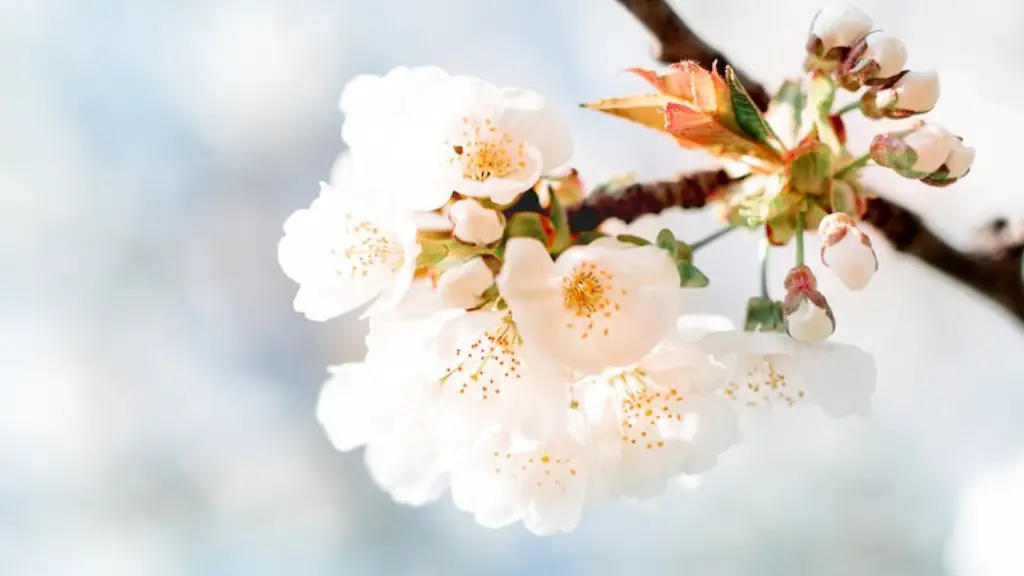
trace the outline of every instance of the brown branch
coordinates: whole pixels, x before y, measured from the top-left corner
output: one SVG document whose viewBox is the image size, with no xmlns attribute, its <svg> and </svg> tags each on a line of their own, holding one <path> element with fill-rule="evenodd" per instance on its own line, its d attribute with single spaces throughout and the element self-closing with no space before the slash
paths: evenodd
<svg viewBox="0 0 1024 576">
<path fill-rule="evenodd" d="M 1024 239 L 1018 238 L 995 251 L 982 254 L 969 254 L 952 247 L 925 226 L 921 218 L 912 211 L 884 198 L 870 199 L 864 219 L 885 236 L 896 249 L 917 259 L 936 270 L 961 283 L 1002 307 L 1024 323 L 1024 278 L 1022 274 L 1022 257 L 1024 253 Z M 708 196 L 727 183 L 721 181 L 722 173 L 704 172 L 681 178 L 677 181 L 630 185 L 617 196 L 606 193 L 592 195 L 573 211 L 571 225 L 593 230 L 604 219 L 615 217 L 628 222 L 645 213 L 655 213 L 672 206 L 693 207 L 703 206 Z M 667 0 L 615 0 L 623 6 L 654 35 L 659 45 L 657 56 L 664 63 L 693 59 L 709 69 L 716 62 L 722 68 L 729 62 L 723 55 L 699 38 L 672 9 Z M 765 88 L 738 70 L 739 77 L 757 104 L 764 110 L 770 98 Z"/>
<path fill-rule="evenodd" d="M 733 66 L 740 81 L 747 89 L 752 99 L 762 110 L 766 109 L 770 100 L 770 96 L 765 87 L 754 81 L 733 65 L 726 56 L 703 41 L 678 15 L 665 0 L 615 0 L 625 8 L 656 37 L 656 58 L 665 65 L 685 60 L 694 60 L 710 70 L 713 65 L 722 75 L 726 66 Z"/>
</svg>

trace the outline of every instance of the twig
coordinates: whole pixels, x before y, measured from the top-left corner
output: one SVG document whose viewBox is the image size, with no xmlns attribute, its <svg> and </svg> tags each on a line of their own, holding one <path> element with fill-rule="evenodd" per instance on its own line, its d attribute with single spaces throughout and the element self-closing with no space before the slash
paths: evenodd
<svg viewBox="0 0 1024 576">
<path fill-rule="evenodd" d="M 899 250 L 969 287 L 1002 307 L 1024 324 L 1024 282 L 1021 271 L 1024 242 L 1013 244 L 989 254 L 968 254 L 950 246 L 925 226 L 920 217 L 908 209 L 884 198 L 878 197 L 870 200 L 863 219 L 876 228 Z M 594 230 L 604 219 L 617 218 L 629 222 L 643 214 L 659 212 L 671 206 L 700 207 L 707 203 L 707 197 L 730 182 L 724 172 L 700 172 L 675 181 L 632 185 L 620 191 L 621 197 L 607 193 L 589 196 L 582 205 L 573 210 L 569 220 L 573 230 Z M 683 60 L 694 60 L 709 68 L 714 65 L 724 68 L 728 61 L 723 54 L 704 42 L 683 21 L 665 0 L 616 0 L 650 31 L 658 42 L 657 58 L 665 64 Z M 765 110 L 770 100 L 765 88 L 738 70 L 737 74 L 758 106 Z M 686 194 L 665 194 L 667 190 L 686 190 Z M 705 192 L 703 200 L 695 195 Z"/>
</svg>

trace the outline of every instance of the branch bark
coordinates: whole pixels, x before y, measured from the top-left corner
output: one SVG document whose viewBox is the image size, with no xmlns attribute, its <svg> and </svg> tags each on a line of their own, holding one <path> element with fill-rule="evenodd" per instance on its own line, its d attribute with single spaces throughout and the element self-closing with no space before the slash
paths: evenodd
<svg viewBox="0 0 1024 576">
<path fill-rule="evenodd" d="M 897 250 L 917 259 L 948 277 L 957 281 L 1000 306 L 1024 324 L 1024 274 L 1022 270 L 1024 239 L 1017 239 L 988 253 L 974 254 L 961 251 L 948 244 L 931 231 L 914 212 L 882 197 L 870 199 L 863 219 L 885 236 Z M 702 207 L 716 191 L 730 182 L 724 172 L 697 172 L 674 181 L 634 184 L 614 194 L 605 193 L 593 194 L 570 213 L 570 223 L 574 230 L 594 229 L 605 219 L 614 217 L 630 221 L 645 213 L 656 213 L 670 207 Z M 666 0 L 616 0 L 647 28 L 657 41 L 657 57 L 663 64 L 692 59 L 706 67 L 731 65 L 725 56 L 705 42 L 679 17 Z M 733 65 L 746 88 L 759 107 L 766 109 L 770 98 L 764 86 L 752 80 Z"/>
</svg>

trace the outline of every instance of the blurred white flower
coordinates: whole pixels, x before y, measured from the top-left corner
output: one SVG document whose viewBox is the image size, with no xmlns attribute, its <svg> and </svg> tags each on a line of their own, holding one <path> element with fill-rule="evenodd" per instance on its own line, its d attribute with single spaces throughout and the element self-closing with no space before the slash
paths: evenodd
<svg viewBox="0 0 1024 576">
<path fill-rule="evenodd" d="M 484 292 L 494 284 L 494 274 L 484 260 L 479 257 L 475 257 L 443 272 L 438 280 L 437 291 L 445 307 L 463 309 L 470 309 L 479 305 Z"/>
<path fill-rule="evenodd" d="M 587 492 L 588 460 L 583 440 L 584 424 L 577 413 L 571 422 L 546 441 L 539 444 L 523 444 L 500 434 L 494 435 L 473 449 L 451 472 L 451 488 L 453 501 L 458 509 L 471 513 L 478 523 L 486 527 L 497 528 L 522 520 L 527 529 L 539 536 L 572 531 L 579 522 Z"/>
<path fill-rule="evenodd" d="M 791 406 L 804 402 L 822 407 L 825 413 L 835 417 L 857 414 L 864 415 L 870 411 L 872 395 L 876 385 L 877 374 L 874 359 L 870 354 L 854 346 L 834 343 L 806 344 L 794 340 L 784 333 L 769 332 L 720 331 L 707 334 L 697 344 L 711 353 L 726 366 L 729 372 L 724 394 L 740 407 L 769 408 L 780 405 Z"/>
<path fill-rule="evenodd" d="M 672 334 L 636 365 L 627 369 L 614 370 L 583 380 L 583 405 L 590 430 L 588 434 L 588 452 L 597 464 L 591 475 L 594 491 L 604 496 L 646 498 L 661 495 L 670 479 L 683 472 L 692 474 L 706 471 L 714 465 L 719 454 L 738 440 L 737 413 L 729 402 L 716 393 L 725 383 L 726 371 L 713 363 L 710 356 L 682 338 L 680 334 Z"/>
<path fill-rule="evenodd" d="M 559 168 L 570 160 L 573 148 L 568 128 L 561 115 L 538 93 L 515 88 L 498 88 L 477 78 L 456 76 L 433 89 L 431 106 L 441 120 L 442 141 L 432 150 L 440 155 L 432 156 L 432 161 L 445 168 L 441 187 L 469 196 L 490 199 L 499 204 L 506 204 L 515 200 L 521 193 L 531 189 L 543 173 Z"/>
<path fill-rule="evenodd" d="M 343 192 L 321 183 L 321 193 L 308 209 L 297 210 L 284 223 L 285 234 L 278 246 L 279 263 L 286 275 L 300 285 L 294 301 L 294 308 L 312 320 L 323 321 L 347 312 L 377 298 L 367 314 L 383 310 L 397 303 L 404 295 L 412 281 L 420 248 L 417 242 L 415 224 L 411 216 L 377 204 L 372 199 L 371 186 L 354 175 Z"/>
<path fill-rule="evenodd" d="M 465 199 L 455 202 L 450 208 L 448 214 L 449 218 L 453 224 L 453 235 L 457 239 L 470 244 L 479 245 L 487 245 L 495 243 L 503 237 L 505 227 L 502 216 L 497 211 L 485 208 L 477 201 L 472 199 Z"/>
<path fill-rule="evenodd" d="M 819 233 L 823 238 L 820 253 L 822 263 L 831 269 L 845 286 L 851 290 L 861 290 L 866 286 L 877 269 L 878 262 L 869 237 L 857 228 L 855 220 L 848 215 L 841 213 L 834 213 L 824 217 L 819 226 Z"/>
<path fill-rule="evenodd" d="M 463 314 L 447 322 L 437 339 L 443 367 L 438 375 L 440 394 L 437 406 L 441 434 L 445 442 L 458 449 L 498 430 L 511 435 L 535 441 L 543 441 L 564 424 L 570 402 L 568 392 L 570 381 L 568 371 L 531 346 L 520 337 L 517 325 L 509 311 L 479 311 Z"/>
<path fill-rule="evenodd" d="M 680 310 L 682 293 L 675 264 L 667 252 L 654 246 L 638 246 L 605 237 L 588 245 L 570 247 L 553 262 L 546 249 L 539 241 L 527 238 L 512 238 L 507 243 L 503 266 L 498 278 L 500 292 L 513 312 L 523 338 L 539 347 L 565 365 L 582 372 L 596 374 L 613 367 L 627 367 L 639 361 L 672 329 Z"/>
</svg>

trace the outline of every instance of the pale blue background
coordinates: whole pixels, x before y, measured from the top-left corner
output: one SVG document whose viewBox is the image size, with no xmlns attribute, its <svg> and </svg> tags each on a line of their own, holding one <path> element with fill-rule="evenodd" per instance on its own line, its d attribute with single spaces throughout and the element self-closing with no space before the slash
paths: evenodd
<svg viewBox="0 0 1024 576">
<path fill-rule="evenodd" d="M 0 0 L 0 569 L 0 575 L 88 575 L 579 574 L 660 573 L 706 575 L 1024 574 L 1024 454 L 1024 335 L 1011 319 L 876 240 L 882 267 L 866 293 L 847 294 L 827 276 L 821 281 L 839 320 L 839 337 L 876 353 L 881 373 L 873 418 L 837 421 L 798 412 L 768 421 L 693 491 L 677 488 L 660 500 L 591 510 L 573 535 L 539 540 L 520 528 L 485 531 L 444 501 L 419 511 L 395 505 L 369 481 L 359 455 L 332 451 L 312 416 L 325 365 L 359 357 L 363 325 L 347 319 L 317 325 L 291 312 L 294 287 L 277 268 L 275 249 L 284 217 L 312 200 L 341 148 L 336 101 L 345 82 L 359 72 L 383 73 L 397 64 L 430 64 L 542 91 L 565 108 L 577 140 L 577 163 L 589 184 L 631 168 L 648 178 L 710 162 L 642 129 L 574 107 L 576 103 L 643 89 L 623 68 L 650 64 L 647 36 L 613 0 Z M 957 243 L 994 214 L 1024 216 L 1024 198 L 1018 181 L 1020 76 L 1022 4 L 1001 0 L 970 2 L 861 2 L 877 23 L 908 42 L 913 68 L 939 68 L 945 94 L 935 115 L 980 149 L 975 170 L 963 185 L 935 190 L 872 173 Z M 817 1 L 688 0 L 677 3 L 697 28 L 721 43 L 735 60 L 767 81 L 798 73 L 804 36 Z M 715 290 L 695 296 L 692 308 L 738 316 L 755 286 L 755 241 L 737 234 L 701 255 Z M 669 218 L 681 238 L 696 238 L 714 227 L 707 214 Z M 862 142 L 879 127 L 862 122 L 850 130 Z M 784 254 L 773 262 L 777 282 L 791 260 Z"/>
</svg>

